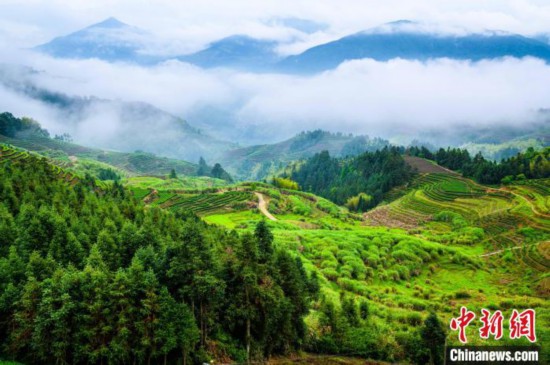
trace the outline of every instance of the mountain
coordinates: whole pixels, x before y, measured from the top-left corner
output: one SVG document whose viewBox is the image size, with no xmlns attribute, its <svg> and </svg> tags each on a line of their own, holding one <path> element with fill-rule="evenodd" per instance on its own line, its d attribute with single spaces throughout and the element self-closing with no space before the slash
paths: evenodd
<svg viewBox="0 0 550 365">
<path fill-rule="evenodd" d="M 207 48 L 195 53 L 178 57 L 179 60 L 193 64 L 203 68 L 226 67 L 242 69 L 249 71 L 260 71 L 269 69 L 280 58 L 275 51 L 277 43 L 273 41 L 256 39 L 245 35 L 235 35 L 220 40 L 210 44 Z"/>
<path fill-rule="evenodd" d="M 71 134 L 76 142 L 104 149 L 132 152 L 138 150 L 173 158 L 196 161 L 202 156 L 208 159 L 225 151 L 236 148 L 236 144 L 217 139 L 196 129 L 183 119 L 144 102 L 132 102 L 91 97 L 72 96 L 40 86 L 35 76 L 47 77 L 35 70 L 27 68 L 0 66 L 0 85 L 13 93 L 39 103 L 50 111 L 49 115 L 54 115 L 57 133 L 62 132 Z M 35 116 L 44 122 L 40 116 Z M 9 105 L 3 106 L 8 109 Z"/>
<path fill-rule="evenodd" d="M 61 58 L 84 59 L 95 58 L 111 62 L 121 61 L 148 64 L 158 61 L 161 58 L 146 54 L 142 51 L 151 40 L 152 36 L 147 32 L 138 28 L 128 25 L 112 17 L 98 23 L 90 26 L 65 36 L 58 37 L 47 43 L 38 46 L 33 49 L 52 56 Z"/>
<path fill-rule="evenodd" d="M 277 52 L 278 42 L 271 40 L 263 40 L 244 35 L 235 35 L 213 42 L 204 49 L 194 53 L 180 56 L 170 56 L 157 54 L 153 51 L 160 41 L 147 32 L 124 23 L 114 18 L 109 18 L 101 22 L 65 36 L 59 37 L 34 49 L 55 57 L 79 59 L 95 58 L 111 62 L 130 62 L 146 65 L 150 65 L 173 58 L 204 68 L 226 67 L 254 72 L 313 73 L 335 68 L 344 61 L 367 58 L 382 61 L 398 58 L 423 61 L 434 58 L 446 58 L 475 61 L 505 57 L 514 57 L 519 58 L 529 56 L 550 61 L 550 45 L 546 36 L 530 38 L 516 34 L 494 31 L 488 31 L 484 33 L 454 34 L 432 29 L 424 24 L 403 20 L 389 23 L 311 48 L 300 54 L 282 58 Z M 300 20 L 282 18 L 273 20 L 267 24 L 276 27 L 281 26 L 299 30 L 305 34 L 324 29 L 322 25 Z"/>
<path fill-rule="evenodd" d="M 481 34 L 469 34 L 463 35 L 441 34 L 428 31 L 420 24 L 408 21 L 399 21 L 361 32 L 324 44 L 311 48 L 298 55 L 287 57 L 278 64 L 278 69 L 287 72 L 318 72 L 335 68 L 344 61 L 367 58 L 379 61 L 385 61 L 396 58 L 424 61 L 435 58 L 446 58 L 475 61 L 505 57 L 513 57 L 520 58 L 528 56 L 539 58 L 546 61 L 550 61 L 550 45 L 537 39 L 529 38 L 520 35 L 501 32 L 488 32 Z"/>
<path fill-rule="evenodd" d="M 377 138 L 372 139 L 367 136 L 354 136 L 350 134 L 335 133 L 319 130 L 301 133 L 287 140 L 277 143 L 252 146 L 231 150 L 219 157 L 220 161 L 234 177 L 245 180 L 261 180 L 274 173 L 290 161 L 301 160 L 312 156 L 316 153 L 327 150 L 333 156 L 347 156 L 356 155 L 368 151 L 373 151 L 389 144 L 388 141 Z"/>
<path fill-rule="evenodd" d="M 51 138 L 48 131 L 42 128 L 38 122 L 28 118 L 17 118 L 8 112 L 2 112 L 0 116 L 0 143 L 39 153 L 50 158 L 59 165 L 69 168 L 74 171 L 79 164 L 88 168 L 82 172 L 90 172 L 95 167 L 121 172 L 124 176 L 143 175 L 168 175 L 173 168 L 177 174 L 185 176 L 196 176 L 198 166 L 185 161 L 156 156 L 152 154 L 143 152 L 134 152 L 130 153 L 116 152 L 87 147 L 67 141 L 67 136 L 57 136 Z"/>
</svg>

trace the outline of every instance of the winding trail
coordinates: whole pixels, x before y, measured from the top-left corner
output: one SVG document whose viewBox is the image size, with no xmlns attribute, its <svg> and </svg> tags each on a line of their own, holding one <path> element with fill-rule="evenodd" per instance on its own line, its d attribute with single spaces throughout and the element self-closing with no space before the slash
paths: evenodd
<svg viewBox="0 0 550 365">
<path fill-rule="evenodd" d="M 258 207 L 262 214 L 266 216 L 269 219 L 273 221 L 277 221 L 277 220 L 267 209 L 267 204 L 264 198 L 264 195 L 260 193 L 256 192 L 255 193 L 255 194 L 258 198 Z"/>
<path fill-rule="evenodd" d="M 483 254 L 478 257 L 486 257 L 498 254 L 504 252 L 508 250 L 515 250 L 520 249 L 525 247 L 536 246 L 545 242 L 538 242 L 533 244 L 527 245 L 523 245 L 511 247 L 499 250 L 484 254 Z"/>
</svg>

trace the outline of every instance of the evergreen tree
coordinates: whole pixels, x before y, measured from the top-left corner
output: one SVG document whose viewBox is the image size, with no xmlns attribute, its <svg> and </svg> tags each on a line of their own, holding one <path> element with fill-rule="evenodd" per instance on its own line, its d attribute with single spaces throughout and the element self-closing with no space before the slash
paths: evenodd
<svg viewBox="0 0 550 365">
<path fill-rule="evenodd" d="M 443 364 L 444 349 L 446 338 L 445 332 L 441 323 L 436 314 L 431 312 L 425 321 L 423 326 L 421 329 L 421 336 L 426 348 L 428 348 L 430 352 L 430 364 L 435 365 Z"/>
<path fill-rule="evenodd" d="M 198 168 L 197 171 L 197 175 L 200 176 L 209 176 L 209 171 L 206 162 L 202 156 L 201 156 L 199 160 Z"/>
<path fill-rule="evenodd" d="M 265 220 L 261 220 L 261 221 L 257 223 L 254 233 L 255 238 L 258 242 L 258 251 L 260 262 L 264 263 L 270 261 L 273 253 L 273 235 L 270 230 Z"/>
<path fill-rule="evenodd" d="M 212 169 L 210 175 L 215 178 L 222 179 L 225 173 L 224 169 L 223 169 L 219 163 L 216 163 Z"/>
</svg>

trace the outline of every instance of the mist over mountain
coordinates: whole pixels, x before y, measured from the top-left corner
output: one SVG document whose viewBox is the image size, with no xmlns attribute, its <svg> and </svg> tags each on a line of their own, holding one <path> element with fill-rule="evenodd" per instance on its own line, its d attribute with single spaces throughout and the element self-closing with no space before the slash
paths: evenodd
<svg viewBox="0 0 550 365">
<path fill-rule="evenodd" d="M 145 54 L 144 51 L 147 46 L 147 43 L 155 41 L 151 34 L 139 28 L 124 23 L 114 17 L 110 17 L 98 23 L 64 36 L 57 37 L 49 42 L 35 47 L 34 49 L 52 56 L 62 58 L 84 59 L 95 58 L 110 62 L 121 61 L 143 64 L 152 64 L 162 59 L 158 56 Z"/>
<path fill-rule="evenodd" d="M 328 151 L 331 155 L 340 157 L 357 155 L 367 151 L 374 151 L 389 145 L 389 141 L 378 138 L 371 138 L 365 135 L 356 136 L 351 134 L 335 133 L 319 130 L 302 132 L 286 140 L 276 143 L 251 146 L 232 150 L 220 155 L 219 159 L 234 176 L 245 180 L 249 179 L 256 180 L 262 179 L 276 172 L 291 161 L 304 159 L 322 151 Z"/>
<path fill-rule="evenodd" d="M 75 141 L 94 147 L 129 152 L 137 150 L 158 154 L 163 156 L 182 159 L 195 162 L 202 156 L 209 158 L 223 151 L 237 147 L 236 144 L 216 139 L 191 126 L 184 120 L 145 102 L 112 100 L 92 96 L 88 97 L 74 96 L 40 86 L 34 78 L 42 73 L 32 69 L 5 65 L 0 66 L 0 86 L 26 99 L 39 104 L 48 111 L 55 124 L 34 115 L 30 115 L 40 119 L 51 132 L 58 133 L 69 133 Z"/>
<path fill-rule="evenodd" d="M 550 62 L 550 45 L 539 40 L 525 37 L 520 35 L 491 31 L 481 34 L 441 34 L 426 32 L 419 24 L 409 21 L 398 21 L 375 28 L 344 37 L 336 41 L 314 47 L 298 55 L 288 57 L 280 62 L 279 66 L 281 70 L 299 72 L 317 72 L 335 68 L 344 61 L 367 58 L 379 61 L 387 61 L 395 58 L 424 61 L 429 59 L 442 58 L 476 61 L 508 57 L 521 58 L 530 56 Z"/>
<path fill-rule="evenodd" d="M 196 65 L 203 68 L 226 67 L 240 69 L 250 71 L 259 71 L 271 69 L 276 62 L 281 58 L 275 51 L 277 44 L 275 41 L 262 40 L 253 38 L 245 35 L 236 35 L 222 39 L 211 44 L 207 48 L 192 54 L 178 57 L 178 60 Z"/>
<path fill-rule="evenodd" d="M 391 22 L 329 42 L 323 40 L 330 36 L 331 28 L 322 22 L 290 17 L 272 17 L 261 20 L 257 33 L 236 31 L 235 35 L 207 41 L 194 52 L 163 52 L 165 39 L 111 17 L 106 20 L 42 45 L 32 51 L 5 52 L 2 58 L 14 64 L 23 63 L 31 68 L 21 79 L 18 72 L 7 71 L 11 81 L 4 80 L 0 107 L 19 115 L 27 115 L 42 122 L 53 132 L 69 132 L 81 143 L 106 148 L 129 150 L 139 149 L 167 156 L 197 160 L 199 155 L 211 160 L 238 146 L 258 146 L 287 140 L 305 130 L 319 130 L 375 136 L 405 145 L 416 139 L 435 145 L 460 145 L 474 141 L 473 135 L 497 135 L 493 131 L 507 131 L 504 138 L 517 138 L 526 134 L 540 136 L 540 127 L 549 121 L 540 111 L 550 108 L 548 101 L 550 70 L 547 63 L 549 45 L 541 38 L 532 38 L 500 31 L 477 32 L 431 23 L 405 21 Z M 298 44 L 303 46 L 309 42 L 320 44 L 294 56 L 284 56 Z"/>
<path fill-rule="evenodd" d="M 84 59 L 89 58 L 98 58 L 109 62 L 122 61 L 149 65 L 175 58 L 203 68 L 221 67 L 256 72 L 280 72 L 309 73 L 333 69 L 345 61 L 361 59 L 373 59 L 379 61 L 386 61 L 397 58 L 401 59 L 425 61 L 431 59 L 444 58 L 460 60 L 478 61 L 486 59 L 535 57 L 550 62 L 550 44 L 539 38 L 531 38 L 516 34 L 498 31 L 487 31 L 483 33 L 468 33 L 456 34 L 441 32 L 437 26 L 433 27 L 422 23 L 403 20 L 387 23 L 377 27 L 346 36 L 335 41 L 315 46 L 299 54 L 284 57 L 276 52 L 281 43 L 275 40 L 256 38 L 250 35 L 234 35 L 212 42 L 203 49 L 194 53 L 173 57 L 160 54 L 144 53 L 148 42 L 161 42 L 142 29 L 130 26 L 112 17 L 66 36 L 56 38 L 50 42 L 34 48 L 55 57 Z M 278 22 L 273 20 L 270 24 L 302 29 L 307 33 L 315 30 L 315 23 L 311 24 L 291 19 L 284 19 Z"/>
</svg>

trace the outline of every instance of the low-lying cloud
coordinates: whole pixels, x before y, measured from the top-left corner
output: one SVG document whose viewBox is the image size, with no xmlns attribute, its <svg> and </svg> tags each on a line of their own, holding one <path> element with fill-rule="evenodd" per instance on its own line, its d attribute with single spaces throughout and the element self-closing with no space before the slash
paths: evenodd
<svg viewBox="0 0 550 365">
<path fill-rule="evenodd" d="M 539 120 L 538 110 L 550 107 L 550 66 L 539 60 L 531 58 L 517 59 L 512 58 L 475 62 L 438 59 L 425 62 L 396 59 L 384 63 L 367 59 L 347 62 L 334 70 L 312 76 L 247 73 L 221 69 L 205 70 L 177 61 L 171 61 L 149 68 L 125 64 L 112 64 L 97 60 L 61 60 L 26 52 L 17 57 L 27 65 L 41 72 L 32 76 L 33 82 L 43 88 L 83 97 L 93 96 L 113 100 L 147 102 L 182 118 L 192 115 L 191 123 L 222 138 L 237 140 L 242 144 L 279 141 L 303 130 L 322 129 L 387 137 L 405 136 L 410 137 L 432 131 L 448 131 L 465 126 L 522 126 Z M 117 123 L 123 123 L 112 116 L 102 124 L 100 115 L 111 115 L 106 111 L 82 121 L 83 129 L 63 124 L 58 110 L 0 88 L 0 109 L 35 118 L 55 133 L 65 132 L 75 133 L 75 139 L 83 143 L 98 139 L 98 134 L 116 134 L 120 129 Z M 209 113 L 197 113 L 197 109 L 206 107 L 226 113 L 215 118 Z"/>
</svg>

